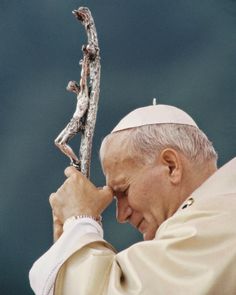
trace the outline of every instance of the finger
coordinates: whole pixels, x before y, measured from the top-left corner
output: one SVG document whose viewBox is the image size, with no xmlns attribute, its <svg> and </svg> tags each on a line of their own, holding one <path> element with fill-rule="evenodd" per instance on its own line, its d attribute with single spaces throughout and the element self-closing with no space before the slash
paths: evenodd
<svg viewBox="0 0 236 295">
<path fill-rule="evenodd" d="M 64 172 L 66 177 L 69 177 L 74 174 L 79 173 L 79 172 L 75 167 L 71 166 L 70 166 L 66 168 Z"/>
<path fill-rule="evenodd" d="M 104 186 L 100 191 L 99 189 L 99 193 L 103 199 L 107 200 L 107 202 L 112 201 L 114 196 L 113 190 L 108 186 Z"/>
<path fill-rule="evenodd" d="M 55 203 L 56 197 L 56 193 L 52 193 L 49 197 L 49 202 L 52 209 Z"/>
</svg>

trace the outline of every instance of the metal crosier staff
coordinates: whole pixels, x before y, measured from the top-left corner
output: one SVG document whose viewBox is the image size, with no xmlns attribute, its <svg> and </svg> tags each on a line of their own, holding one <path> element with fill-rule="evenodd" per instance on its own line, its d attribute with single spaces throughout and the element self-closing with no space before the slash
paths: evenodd
<svg viewBox="0 0 236 295">
<path fill-rule="evenodd" d="M 95 24 L 93 18 L 89 9 L 85 7 L 80 7 L 79 9 L 72 12 L 77 19 L 84 25 L 87 34 L 88 44 L 82 46 L 83 58 L 80 62 L 81 68 L 81 76 L 79 84 L 74 81 L 68 82 L 67 90 L 76 93 L 77 97 L 77 102 L 76 109 L 71 120 L 58 136 L 55 140 L 55 143 L 62 152 L 70 158 L 71 164 L 83 173 L 88 178 L 90 174 L 90 166 L 92 146 L 92 141 L 95 127 L 100 88 L 100 73 L 101 69 L 99 52 L 100 52 Z M 68 143 L 78 132 L 81 132 L 81 142 L 80 147 L 79 156 L 78 158 Z"/>
</svg>

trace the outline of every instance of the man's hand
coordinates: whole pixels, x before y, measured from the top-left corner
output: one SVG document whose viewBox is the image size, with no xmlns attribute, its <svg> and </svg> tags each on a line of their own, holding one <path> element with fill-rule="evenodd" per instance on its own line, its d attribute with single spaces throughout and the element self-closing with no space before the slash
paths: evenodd
<svg viewBox="0 0 236 295">
<path fill-rule="evenodd" d="M 53 219 L 62 224 L 64 223 L 66 219 L 72 216 L 85 215 L 93 216 L 94 217 L 98 217 L 111 202 L 113 198 L 113 192 L 109 187 L 105 187 L 101 189 L 96 188 L 89 180 L 73 167 L 71 166 L 65 169 L 65 174 L 67 179 L 62 186 L 58 189 L 56 193 L 52 193 L 49 200 L 53 211 Z"/>
<path fill-rule="evenodd" d="M 56 217 L 54 213 L 52 211 L 53 223 L 53 241 L 55 242 L 59 239 L 63 232 L 63 225 L 60 220 Z"/>
</svg>

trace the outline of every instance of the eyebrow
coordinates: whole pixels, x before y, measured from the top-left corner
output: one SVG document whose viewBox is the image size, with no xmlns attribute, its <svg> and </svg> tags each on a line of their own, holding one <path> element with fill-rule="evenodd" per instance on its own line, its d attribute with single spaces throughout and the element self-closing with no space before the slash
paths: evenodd
<svg viewBox="0 0 236 295">
<path fill-rule="evenodd" d="M 121 193 L 127 190 L 129 186 L 127 185 L 115 185 L 114 188 L 111 187 L 114 193 Z"/>
<path fill-rule="evenodd" d="M 118 185 L 116 185 L 112 187 L 111 185 L 111 187 L 114 192 L 121 192 L 122 191 L 122 187 Z"/>
<path fill-rule="evenodd" d="M 107 185 L 114 191 L 112 192 L 122 192 L 126 189 L 128 185 L 127 181 L 125 177 L 121 177 L 117 179 L 113 179 L 110 183 L 108 181 Z"/>
</svg>

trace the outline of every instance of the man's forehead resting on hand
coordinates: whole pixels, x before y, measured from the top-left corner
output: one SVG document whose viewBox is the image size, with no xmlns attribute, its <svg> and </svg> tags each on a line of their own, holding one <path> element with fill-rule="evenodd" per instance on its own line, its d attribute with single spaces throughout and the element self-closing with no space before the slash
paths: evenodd
<svg viewBox="0 0 236 295">
<path fill-rule="evenodd" d="M 113 190 L 117 200 L 117 218 L 120 223 L 128 221 L 142 233 L 145 240 L 154 238 L 157 229 L 162 222 L 174 214 L 189 195 L 211 175 L 216 171 L 217 155 L 211 143 L 206 136 L 198 127 L 194 120 L 185 112 L 175 107 L 166 105 L 153 105 L 134 110 L 121 120 L 108 136 L 103 140 L 100 151 L 100 157 L 107 184 Z"/>
</svg>

